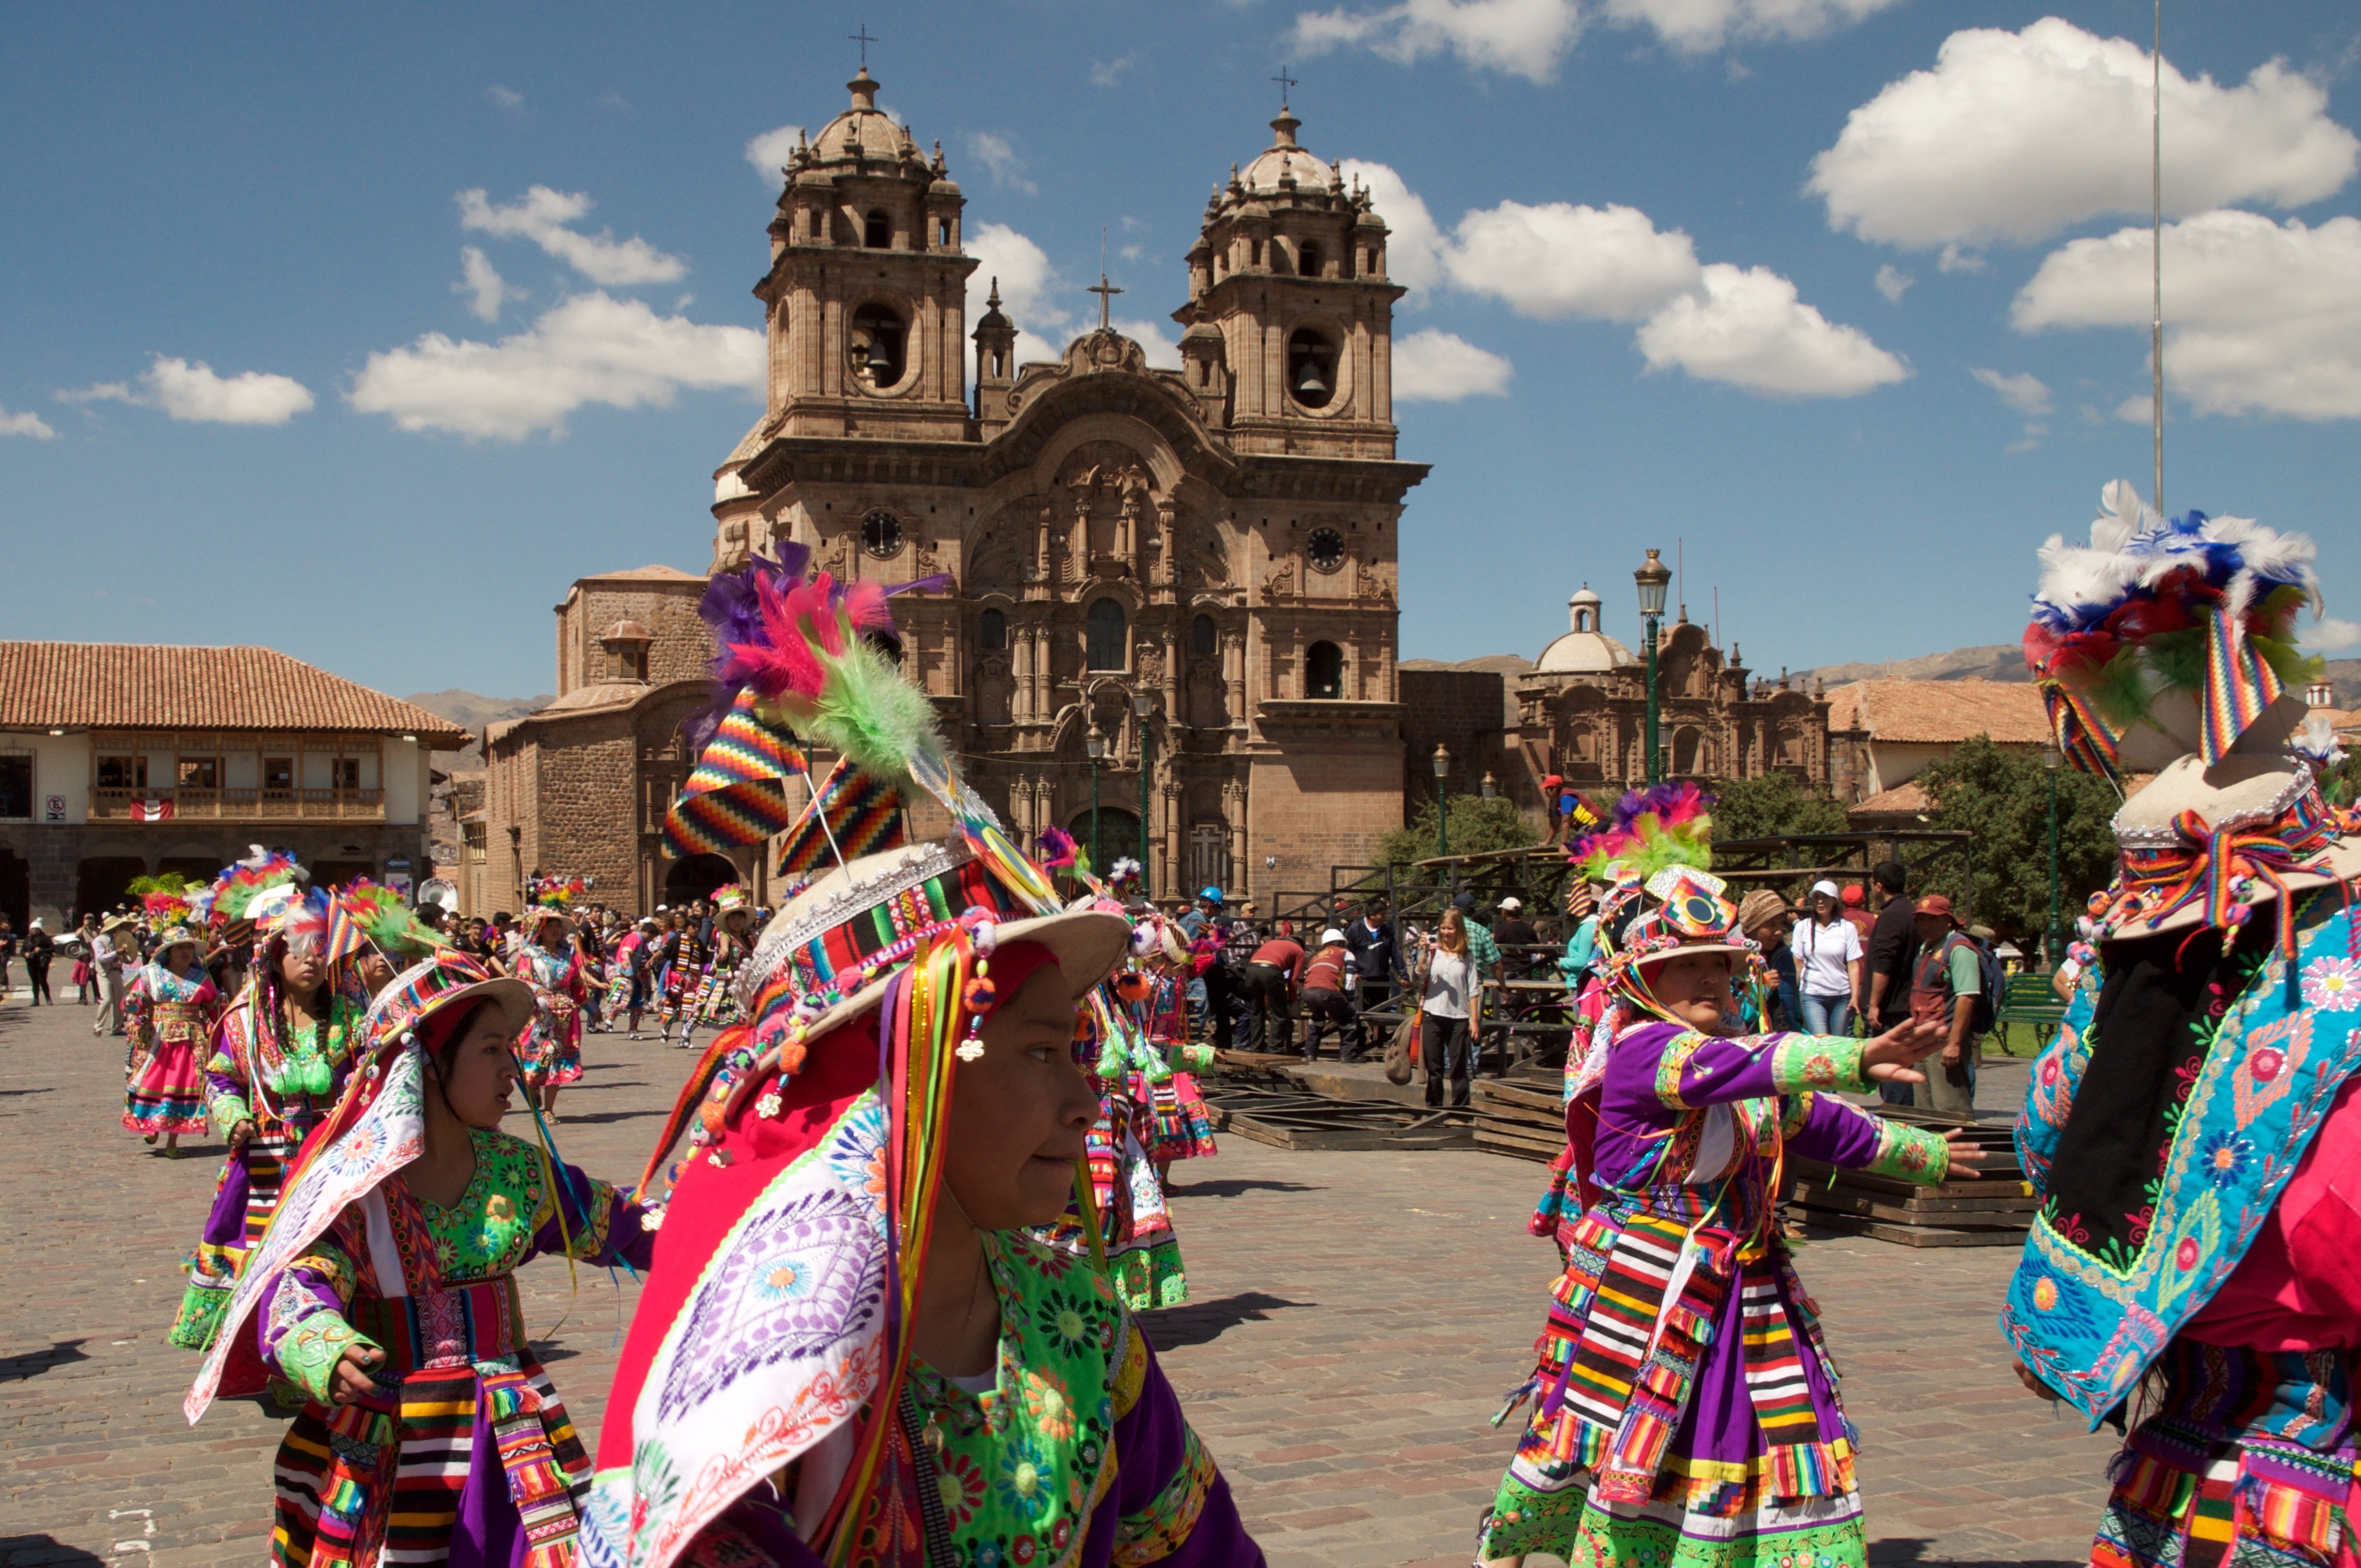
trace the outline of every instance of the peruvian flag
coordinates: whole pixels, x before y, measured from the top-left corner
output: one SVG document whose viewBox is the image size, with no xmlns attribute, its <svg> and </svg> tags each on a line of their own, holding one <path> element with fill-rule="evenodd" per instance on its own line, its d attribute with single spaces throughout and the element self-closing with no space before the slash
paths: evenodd
<svg viewBox="0 0 2361 1568">
<path fill-rule="evenodd" d="M 174 802 L 168 798 L 148 798 L 131 801 L 129 805 L 129 819 L 136 821 L 159 821 L 170 819 L 174 814 Z"/>
</svg>

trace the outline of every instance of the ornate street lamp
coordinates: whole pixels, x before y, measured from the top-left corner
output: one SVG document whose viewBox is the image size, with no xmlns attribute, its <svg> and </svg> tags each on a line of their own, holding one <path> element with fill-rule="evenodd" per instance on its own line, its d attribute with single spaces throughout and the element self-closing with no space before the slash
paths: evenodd
<svg viewBox="0 0 2361 1568">
<path fill-rule="evenodd" d="M 1140 881 L 1140 896 L 1145 898 L 1153 896 L 1150 872 L 1150 732 L 1148 721 L 1154 707 L 1154 694 L 1147 688 L 1136 688 L 1132 696 L 1132 705 L 1138 729 L 1138 764 L 1140 772 L 1139 842 Z"/>
<path fill-rule="evenodd" d="M 1641 611 L 1645 626 L 1645 708 L 1646 782 L 1652 785 L 1663 781 L 1659 741 L 1659 699 L 1657 672 L 1658 627 L 1665 604 L 1672 572 L 1661 563 L 1659 549 L 1647 549 L 1645 563 L 1634 572 Z"/>
<path fill-rule="evenodd" d="M 1447 856 L 1447 786 L 1451 760 L 1446 748 L 1439 742 L 1433 755 L 1432 766 L 1437 783 L 1438 801 L 1438 856 Z"/>
<path fill-rule="evenodd" d="M 2049 914 L 2045 946 L 2048 970 L 2054 972 L 2062 956 L 2063 943 L 2060 907 L 2059 845 L 2058 802 L 2058 777 L 2064 758 L 2057 746 L 2044 746 L 2042 759 L 2048 784 Z"/>
<path fill-rule="evenodd" d="M 1097 871 L 1101 863 L 1099 784 L 1099 763 L 1105 751 L 1105 738 L 1093 720 L 1085 739 L 1085 748 L 1090 766 L 1091 792 L 1091 852 L 1093 871 Z"/>
</svg>

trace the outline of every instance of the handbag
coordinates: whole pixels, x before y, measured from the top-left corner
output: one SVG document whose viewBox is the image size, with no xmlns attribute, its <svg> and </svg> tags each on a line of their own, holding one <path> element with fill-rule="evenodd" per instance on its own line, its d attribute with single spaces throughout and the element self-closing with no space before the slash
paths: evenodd
<svg viewBox="0 0 2361 1568">
<path fill-rule="evenodd" d="M 1398 1085 L 1406 1084 L 1411 1080 L 1419 1058 L 1420 1014 L 1413 1012 L 1397 1026 L 1387 1047 L 1384 1060 L 1385 1075 L 1389 1082 Z"/>
</svg>

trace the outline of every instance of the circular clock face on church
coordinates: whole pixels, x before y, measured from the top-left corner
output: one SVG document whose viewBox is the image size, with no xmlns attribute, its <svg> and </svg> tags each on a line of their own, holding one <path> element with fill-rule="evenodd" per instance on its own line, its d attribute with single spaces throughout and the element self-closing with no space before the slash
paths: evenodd
<svg viewBox="0 0 2361 1568">
<path fill-rule="evenodd" d="M 900 553 L 904 542 L 903 529 L 897 518 L 890 511 L 880 510 L 866 514 L 862 524 L 862 541 L 868 554 L 878 559 L 890 559 Z"/>
<path fill-rule="evenodd" d="M 1332 573 L 1341 568 L 1345 559 L 1345 543 L 1341 533 L 1333 527 L 1323 526 L 1313 530 L 1308 541 L 1308 557 L 1312 567 L 1324 573 Z"/>
</svg>

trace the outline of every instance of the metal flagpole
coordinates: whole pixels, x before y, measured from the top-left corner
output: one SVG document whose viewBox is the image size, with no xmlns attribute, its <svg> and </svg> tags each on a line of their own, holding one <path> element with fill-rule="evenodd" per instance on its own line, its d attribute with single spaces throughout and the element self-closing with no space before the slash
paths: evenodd
<svg viewBox="0 0 2361 1568">
<path fill-rule="evenodd" d="M 2161 0 L 2155 0 L 2152 70 L 2152 393 L 2154 504 L 2159 516 L 2164 516 L 2163 469 L 2164 378 L 2161 300 L 2161 169 L 2160 144 Z"/>
</svg>

